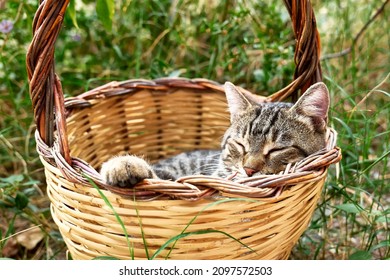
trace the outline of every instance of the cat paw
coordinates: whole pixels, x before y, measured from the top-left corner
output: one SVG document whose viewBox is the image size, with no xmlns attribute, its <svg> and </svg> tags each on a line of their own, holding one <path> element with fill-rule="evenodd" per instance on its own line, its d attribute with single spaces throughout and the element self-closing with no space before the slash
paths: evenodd
<svg viewBox="0 0 390 280">
<path fill-rule="evenodd" d="M 150 165 L 146 161 L 141 158 L 135 156 L 128 155 L 122 156 L 114 157 L 107 161 L 103 163 L 100 173 L 104 180 L 106 184 L 122 187 L 132 187 L 138 183 L 145 179 L 152 178 L 156 177 Z"/>
</svg>

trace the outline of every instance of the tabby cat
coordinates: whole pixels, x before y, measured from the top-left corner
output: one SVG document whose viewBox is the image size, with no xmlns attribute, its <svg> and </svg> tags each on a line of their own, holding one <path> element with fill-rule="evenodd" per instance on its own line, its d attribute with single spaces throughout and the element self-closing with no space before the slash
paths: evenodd
<svg viewBox="0 0 390 280">
<path fill-rule="evenodd" d="M 221 150 L 200 150 L 183 153 L 151 165 L 141 158 L 133 155 L 129 155 L 113 157 L 102 165 L 101 174 L 107 184 L 123 187 L 130 187 L 147 178 L 157 178 L 175 180 L 180 177 L 193 174 L 199 174 L 216 176 L 224 178 L 243 178 L 253 176 L 257 174 L 273 174 L 284 170 L 287 164 L 296 162 L 325 147 L 327 119 L 329 104 L 329 93 L 324 83 L 317 83 L 311 86 L 300 98 L 295 104 L 279 102 L 271 103 L 261 103 L 253 96 L 240 91 L 231 82 L 226 82 L 225 89 L 230 115 L 231 124 L 225 133 L 221 145 Z"/>
</svg>

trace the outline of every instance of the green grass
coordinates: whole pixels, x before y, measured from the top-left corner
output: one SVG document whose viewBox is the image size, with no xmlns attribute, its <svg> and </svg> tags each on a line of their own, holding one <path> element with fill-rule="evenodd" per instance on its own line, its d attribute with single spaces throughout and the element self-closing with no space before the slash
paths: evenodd
<svg viewBox="0 0 390 280">
<path fill-rule="evenodd" d="M 290 21 L 281 1 L 197 1 L 193 0 L 171 1 L 148 0 L 144 1 L 116 1 L 116 10 L 112 22 L 112 30 L 108 31 L 97 17 L 93 1 L 77 1 L 76 10 L 78 29 L 74 25 L 71 17 L 67 16 L 56 46 L 56 71 L 60 76 L 66 96 L 73 96 L 109 81 L 133 78 L 155 78 L 167 76 L 202 77 L 222 82 L 229 80 L 250 90 L 265 95 L 274 92 L 290 82 L 294 70 L 293 59 L 294 49 Z M 352 259 L 361 258 L 390 259 L 389 205 L 390 201 L 389 123 L 390 115 L 389 61 L 390 29 L 388 20 L 389 10 L 388 4 L 383 12 L 357 41 L 352 51 L 346 55 L 322 61 L 324 80 L 331 92 L 332 98 L 330 125 L 338 131 L 343 158 L 339 166 L 331 168 L 321 201 L 308 228 L 293 251 L 292 259 Z M 33 118 L 25 67 L 25 54 L 31 39 L 31 21 L 37 7 L 37 0 L 7 0 L 5 9 L 0 11 L 0 21 L 7 19 L 14 22 L 14 29 L 8 34 L 0 33 L 0 257 L 19 259 L 65 259 L 66 248 L 56 226 L 51 219 L 42 166 L 35 150 Z M 338 53 L 351 45 L 355 36 L 385 0 L 333 0 L 329 1 L 313 1 L 321 37 L 323 54 Z M 31 249 L 22 239 L 24 234 L 37 242 Z"/>
</svg>

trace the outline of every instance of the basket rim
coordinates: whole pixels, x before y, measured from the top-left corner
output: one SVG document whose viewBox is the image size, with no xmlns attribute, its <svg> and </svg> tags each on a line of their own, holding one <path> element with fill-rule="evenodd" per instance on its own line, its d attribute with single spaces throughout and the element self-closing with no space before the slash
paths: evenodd
<svg viewBox="0 0 390 280">
<path fill-rule="evenodd" d="M 287 166 L 286 170 L 278 174 L 266 175 L 260 175 L 235 181 L 223 178 L 201 175 L 195 175 L 183 177 L 175 181 L 156 179 L 147 179 L 132 188 L 122 188 L 105 184 L 99 172 L 83 159 L 72 157 L 70 165 L 59 151 L 60 147 L 60 136 L 55 139 L 53 148 L 49 148 L 42 140 L 37 131 L 35 135 L 39 153 L 42 161 L 54 161 L 61 174 L 72 182 L 91 187 L 95 184 L 99 187 L 127 197 L 135 197 L 140 200 L 161 199 L 165 197 L 173 199 L 196 200 L 212 196 L 218 192 L 228 196 L 235 196 L 255 198 L 261 198 L 277 196 L 287 187 L 300 183 L 315 180 L 326 172 L 326 168 L 330 165 L 337 162 L 341 159 L 341 150 L 336 146 L 337 132 L 333 129 L 328 127 L 327 147 L 307 157 L 296 164 Z M 168 78 L 155 80 L 128 80 L 121 82 L 112 82 L 75 97 L 71 97 L 64 100 L 68 110 L 68 117 L 72 116 L 72 108 L 82 110 L 120 95 L 131 95 L 146 89 L 154 94 L 172 94 L 181 89 L 192 89 L 209 92 L 214 91 L 222 93 L 224 88 L 216 82 L 204 79 L 173 79 Z M 177 85 L 178 80 L 182 86 Z"/>
</svg>

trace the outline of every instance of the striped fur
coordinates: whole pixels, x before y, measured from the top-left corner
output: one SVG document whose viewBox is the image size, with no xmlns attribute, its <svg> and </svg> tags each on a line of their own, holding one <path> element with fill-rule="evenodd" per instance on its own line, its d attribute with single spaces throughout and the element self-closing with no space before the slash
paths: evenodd
<svg viewBox="0 0 390 280">
<path fill-rule="evenodd" d="M 329 104 L 329 93 L 324 83 L 318 83 L 309 88 L 295 104 L 287 103 L 260 103 L 252 96 L 242 93 L 232 83 L 225 83 L 225 88 L 232 123 L 225 133 L 221 145 L 221 150 L 203 150 L 184 153 L 151 165 L 141 158 L 134 156 L 126 156 L 114 157 L 102 165 L 101 173 L 106 183 L 124 187 L 132 186 L 146 178 L 157 178 L 175 180 L 180 177 L 196 174 L 211 175 L 221 177 L 232 177 L 239 178 L 261 174 L 273 174 L 284 170 L 287 164 L 296 162 L 321 149 L 325 146 L 327 115 Z"/>
</svg>

